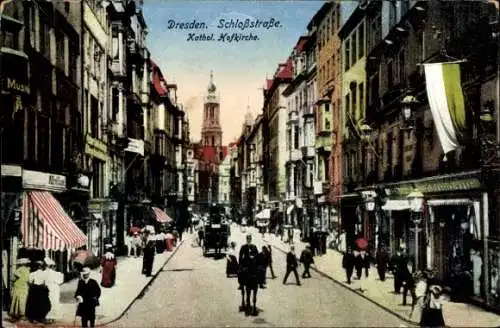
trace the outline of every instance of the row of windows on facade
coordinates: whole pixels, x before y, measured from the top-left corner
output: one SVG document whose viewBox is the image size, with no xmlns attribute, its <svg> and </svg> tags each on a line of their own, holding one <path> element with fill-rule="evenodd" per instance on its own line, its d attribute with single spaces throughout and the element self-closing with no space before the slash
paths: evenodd
<svg viewBox="0 0 500 328">
<path fill-rule="evenodd" d="M 329 43 L 331 38 L 336 37 L 336 33 L 340 26 L 340 11 L 337 4 L 335 4 L 330 12 L 327 17 L 324 18 L 318 30 L 318 39 L 317 46 L 319 50 L 327 44 Z"/>
<path fill-rule="evenodd" d="M 303 145 L 305 146 L 314 145 L 315 136 L 314 133 L 314 125 L 310 122 L 305 122 L 303 126 L 295 125 L 291 128 L 287 129 L 287 149 L 293 149 L 297 150 Z M 302 143 L 300 142 L 302 139 Z"/>
<path fill-rule="evenodd" d="M 295 97 L 290 97 L 288 104 L 288 109 L 295 109 L 296 111 L 300 111 L 300 109 L 305 109 L 303 110 L 308 111 L 308 106 L 314 105 L 316 97 L 316 86 L 314 82 L 306 86 L 300 90 L 296 93 Z"/>
<path fill-rule="evenodd" d="M 304 166 L 287 167 L 286 171 L 286 175 L 288 178 L 287 189 L 288 193 L 293 191 L 295 196 L 301 196 L 302 186 L 309 188 L 314 188 L 314 181 L 326 181 L 328 178 L 328 169 L 329 162 L 328 160 L 324 160 L 318 156 L 315 164 L 309 163 Z M 293 180 L 292 177 L 292 170 L 293 172 Z"/>
<path fill-rule="evenodd" d="M 346 72 L 353 66 L 365 55 L 365 23 L 361 22 L 358 26 L 344 42 L 344 68 Z"/>
</svg>

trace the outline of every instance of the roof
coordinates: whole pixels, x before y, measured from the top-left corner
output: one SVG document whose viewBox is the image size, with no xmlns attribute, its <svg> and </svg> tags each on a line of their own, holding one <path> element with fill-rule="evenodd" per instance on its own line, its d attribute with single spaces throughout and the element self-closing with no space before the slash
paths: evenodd
<svg viewBox="0 0 500 328">
<path fill-rule="evenodd" d="M 345 23 L 343 24 L 338 32 L 338 35 L 341 40 L 343 40 L 347 38 L 353 30 L 361 21 L 365 16 L 367 12 L 363 9 L 361 9 L 359 4 L 349 17 Z"/>
<path fill-rule="evenodd" d="M 293 75 L 293 62 L 291 58 L 292 57 L 289 57 L 286 63 L 280 63 L 278 66 L 277 70 L 273 79 L 271 80 L 267 79 L 266 82 L 267 86 L 266 90 L 270 90 L 274 88 L 277 84 L 278 79 L 292 79 Z"/>
<path fill-rule="evenodd" d="M 166 79 L 164 78 L 160 68 L 153 62 L 155 61 L 150 60 L 150 61 L 152 68 L 152 83 L 156 92 L 161 96 L 165 96 L 167 93 L 166 85 L 167 87 Z"/>
<path fill-rule="evenodd" d="M 196 152 L 197 158 L 203 161 L 217 164 L 224 160 L 228 153 L 228 146 L 222 146 L 221 145 L 220 150 L 222 153 L 222 158 L 219 157 L 218 150 L 216 146 L 202 146 L 198 148 Z"/>
<path fill-rule="evenodd" d="M 307 27 L 308 30 L 312 29 L 313 26 L 316 25 L 323 20 L 327 13 L 333 5 L 333 3 L 331 2 L 325 2 L 322 6 L 315 14 L 308 24 Z"/>
<path fill-rule="evenodd" d="M 294 48 L 297 52 L 300 52 L 304 50 L 305 46 L 306 43 L 309 38 L 308 36 L 300 36 L 299 41 L 298 39 L 297 43 Z"/>
</svg>

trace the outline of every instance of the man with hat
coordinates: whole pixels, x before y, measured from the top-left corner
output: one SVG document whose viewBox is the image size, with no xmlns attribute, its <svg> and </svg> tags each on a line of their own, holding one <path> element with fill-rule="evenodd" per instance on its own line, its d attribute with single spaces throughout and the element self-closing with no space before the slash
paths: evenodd
<svg viewBox="0 0 500 328">
<path fill-rule="evenodd" d="M 99 299 L 101 295 L 101 290 L 96 280 L 89 277 L 91 272 L 88 267 L 84 267 L 81 273 L 80 279 L 78 283 L 77 289 L 75 293 L 75 297 L 78 303 L 76 315 L 81 317 L 82 327 L 91 327 L 95 326 L 96 308 L 99 304 Z"/>
<path fill-rule="evenodd" d="M 49 293 L 49 297 L 51 308 L 47 315 L 47 319 L 52 322 L 59 319 L 60 311 L 60 286 L 64 281 L 64 277 L 62 273 L 56 271 L 55 268 L 56 264 L 53 260 L 48 257 L 44 259 L 45 265 L 45 271 L 44 269 L 45 277 L 45 283 L 48 289 Z"/>
<path fill-rule="evenodd" d="M 301 253 L 299 262 L 303 264 L 304 268 L 304 271 L 302 275 L 302 278 L 311 278 L 310 270 L 310 266 L 314 263 L 313 254 L 312 256 L 311 248 L 310 244 L 306 244 L 305 248 Z"/>
</svg>

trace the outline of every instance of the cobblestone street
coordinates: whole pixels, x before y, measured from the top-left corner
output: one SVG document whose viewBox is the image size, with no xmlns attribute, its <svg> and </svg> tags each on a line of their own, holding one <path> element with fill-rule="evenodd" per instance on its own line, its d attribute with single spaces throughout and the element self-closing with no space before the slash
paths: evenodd
<svg viewBox="0 0 500 328">
<path fill-rule="evenodd" d="M 325 277 L 313 273 L 313 277 L 302 281 L 302 286 L 296 286 L 293 277 L 288 278 L 287 285 L 283 285 L 282 281 L 285 270 L 285 255 L 278 251 L 274 251 L 274 267 L 277 279 L 268 279 L 268 289 L 259 289 L 257 305 L 261 312 L 258 317 L 247 317 L 238 311 L 240 299 L 236 279 L 227 279 L 225 273 L 226 259 L 215 260 L 211 257 L 203 257 L 200 248 L 194 247 L 186 240 L 142 298 L 136 302 L 120 320 L 109 325 L 115 327 L 141 327 L 147 323 L 149 327 L 191 327 L 238 326 L 242 327 L 255 326 L 278 327 L 320 326 L 379 327 L 404 327 L 408 324 L 352 292 L 333 283 Z M 231 239 L 237 242 L 237 250 L 244 242 L 245 234 L 237 227 L 233 225 Z M 259 236 L 254 233 L 255 244 L 260 248 L 262 244 Z"/>
</svg>

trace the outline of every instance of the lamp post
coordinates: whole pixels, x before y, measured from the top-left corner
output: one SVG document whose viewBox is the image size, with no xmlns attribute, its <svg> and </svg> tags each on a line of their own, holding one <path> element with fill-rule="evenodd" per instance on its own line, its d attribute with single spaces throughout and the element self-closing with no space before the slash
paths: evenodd
<svg viewBox="0 0 500 328">
<path fill-rule="evenodd" d="M 419 234 L 421 231 L 420 224 L 422 219 L 421 214 L 423 211 L 424 196 L 419 190 L 415 190 L 407 196 L 411 211 L 412 219 L 414 226 L 413 230 L 415 234 L 415 264 L 414 262 L 415 269 L 419 269 Z"/>
</svg>

